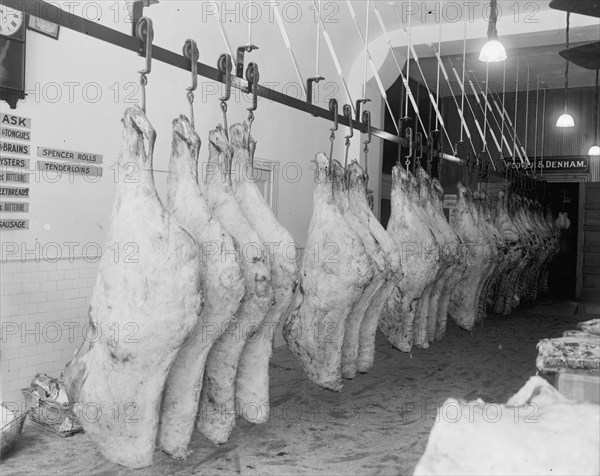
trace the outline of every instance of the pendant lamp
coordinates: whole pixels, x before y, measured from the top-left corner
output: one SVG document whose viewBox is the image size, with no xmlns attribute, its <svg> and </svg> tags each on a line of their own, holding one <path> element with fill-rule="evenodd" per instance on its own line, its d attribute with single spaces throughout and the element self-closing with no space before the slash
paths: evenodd
<svg viewBox="0 0 600 476">
<path fill-rule="evenodd" d="M 596 98 L 595 119 L 594 124 L 595 136 L 594 145 L 590 149 L 588 153 L 589 156 L 600 156 L 600 148 L 598 140 L 599 117 L 600 111 L 600 105 L 599 98 L 600 94 L 599 79 L 599 72 L 600 70 L 596 70 Z"/>
<path fill-rule="evenodd" d="M 506 50 L 498 38 L 496 26 L 497 20 L 497 0 L 491 0 L 490 3 L 491 11 L 488 26 L 488 41 L 482 48 L 479 58 L 480 61 L 488 63 L 493 62 L 501 62 L 506 60 L 507 58 Z"/>
<path fill-rule="evenodd" d="M 561 128 L 571 128 L 575 127 L 574 119 L 568 112 L 568 90 L 569 68 L 570 63 L 566 60 L 565 79 L 565 109 L 563 114 L 557 119 L 556 127 Z M 566 48 L 569 48 L 570 12 L 567 12 L 566 44 Z"/>
</svg>

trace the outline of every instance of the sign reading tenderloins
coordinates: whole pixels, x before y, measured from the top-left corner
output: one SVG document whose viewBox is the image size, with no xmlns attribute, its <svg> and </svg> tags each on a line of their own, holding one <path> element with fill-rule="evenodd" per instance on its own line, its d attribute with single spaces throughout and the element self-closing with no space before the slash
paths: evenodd
<svg viewBox="0 0 600 476">
<path fill-rule="evenodd" d="M 549 173 L 586 173 L 589 169 L 589 159 L 585 156 L 576 157 L 549 157 L 542 159 L 537 159 L 535 162 L 535 168 L 538 172 Z M 523 165 L 518 161 L 511 158 L 505 160 L 507 167 L 520 170 L 534 171 L 534 161 L 532 161 L 529 167 Z"/>
<path fill-rule="evenodd" d="M 44 161 L 39 161 L 36 163 L 37 169 L 43 172 L 51 172 L 60 174 L 62 173 L 83 175 L 93 177 L 101 177 L 103 168 L 85 164 L 73 164 Z"/>
<path fill-rule="evenodd" d="M 64 160 L 97 164 L 101 164 L 103 160 L 103 156 L 99 154 L 81 152 L 64 150 L 38 146 L 37 149 L 37 157 L 48 159 Z"/>
</svg>

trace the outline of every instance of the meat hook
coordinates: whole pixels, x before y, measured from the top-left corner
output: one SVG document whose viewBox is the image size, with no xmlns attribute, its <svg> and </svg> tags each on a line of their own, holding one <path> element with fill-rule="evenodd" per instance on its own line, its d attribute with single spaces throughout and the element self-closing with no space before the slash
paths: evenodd
<svg viewBox="0 0 600 476">
<path fill-rule="evenodd" d="M 258 85 L 260 78 L 260 76 L 257 63 L 250 62 L 247 69 L 246 74 L 246 79 L 248 82 L 248 92 L 252 92 L 252 106 L 246 109 L 249 111 L 248 121 L 251 124 L 254 118 L 253 111 L 257 110 L 258 92 Z"/>
<path fill-rule="evenodd" d="M 217 65 L 221 78 L 224 76 L 225 88 L 225 95 L 220 98 L 224 124 L 224 132 L 227 139 L 229 139 L 229 134 L 227 120 L 227 101 L 231 98 L 232 75 L 232 57 L 228 54 L 222 54 L 219 58 Z"/>
<path fill-rule="evenodd" d="M 183 54 L 191 63 L 191 74 L 192 78 L 191 85 L 185 89 L 189 92 L 186 94 L 190 107 L 190 121 L 193 128 L 195 126 L 193 105 L 194 99 L 194 92 L 197 88 L 197 65 L 199 58 L 199 52 L 196 41 L 192 39 L 187 39 L 182 50 Z"/>
<path fill-rule="evenodd" d="M 154 37 L 154 33 L 152 21 L 149 17 L 142 17 L 138 22 L 136 28 L 136 36 L 143 44 L 141 49 L 140 47 L 140 55 L 145 51 L 145 68 L 138 71 L 140 74 L 140 81 L 142 96 L 142 110 L 146 113 L 146 92 L 145 87 L 147 84 L 147 75 L 151 72 L 152 50 L 152 44 Z"/>
<path fill-rule="evenodd" d="M 344 167 L 347 172 L 348 154 L 349 156 L 350 140 L 354 134 L 352 119 L 352 110 L 350 104 L 344 104 L 343 109 L 343 113 L 344 117 L 348 120 L 349 133 L 345 137 L 345 160 Z"/>
<path fill-rule="evenodd" d="M 418 146 L 419 153 L 415 153 L 415 160 L 416 158 L 415 167 L 415 172 L 420 166 L 420 160 L 423 156 L 422 140 L 423 138 L 422 134 L 420 131 L 416 133 L 416 137 L 415 140 Z"/>
<path fill-rule="evenodd" d="M 329 176 L 332 181 L 332 193 L 333 191 L 333 179 L 334 175 L 333 166 L 333 150 L 335 137 L 335 133 L 338 129 L 339 124 L 338 111 L 338 102 L 336 98 L 331 98 L 329 102 L 329 110 L 332 115 L 332 119 L 334 123 L 330 130 L 330 138 L 331 146 L 330 144 L 329 165 Z"/>
<path fill-rule="evenodd" d="M 367 136 L 363 143 L 364 145 L 363 149 L 365 161 L 365 170 L 366 180 L 365 187 L 368 188 L 368 177 L 369 179 L 368 170 L 368 154 L 369 150 L 368 145 L 371 141 L 371 118 L 370 111 L 366 110 L 362 112 L 362 121 L 366 126 L 365 132 Z"/>
<path fill-rule="evenodd" d="M 406 157 L 405 155 L 406 160 L 405 162 L 406 170 L 408 173 L 413 153 L 413 131 L 411 127 L 407 127 L 405 131 L 405 137 L 408 141 L 409 153 Z"/>
</svg>

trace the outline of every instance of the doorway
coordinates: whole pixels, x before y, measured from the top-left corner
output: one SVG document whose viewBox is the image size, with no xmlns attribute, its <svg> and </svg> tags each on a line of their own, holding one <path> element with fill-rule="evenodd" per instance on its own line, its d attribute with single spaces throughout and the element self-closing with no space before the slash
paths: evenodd
<svg viewBox="0 0 600 476">
<path fill-rule="evenodd" d="M 579 215 L 579 196 L 581 183 L 575 182 L 568 183 L 548 183 L 547 207 L 551 209 L 554 222 L 559 218 L 559 214 L 563 214 L 559 223 L 562 227 L 557 230 L 559 245 L 559 250 L 550 265 L 549 272 L 549 284 L 550 294 L 554 297 L 575 301 L 576 297 L 577 270 Z M 567 223 L 569 227 L 564 229 Z"/>
</svg>

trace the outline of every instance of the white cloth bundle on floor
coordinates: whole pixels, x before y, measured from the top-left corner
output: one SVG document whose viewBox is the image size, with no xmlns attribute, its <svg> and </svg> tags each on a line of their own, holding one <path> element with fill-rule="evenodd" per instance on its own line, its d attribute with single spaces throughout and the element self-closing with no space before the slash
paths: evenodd
<svg viewBox="0 0 600 476">
<path fill-rule="evenodd" d="M 415 470 L 414 475 L 506 475 L 510 474 L 529 475 L 559 474 L 564 475 L 583 475 L 600 474 L 600 406 L 587 403 L 577 403 L 567 399 L 541 377 L 532 377 L 521 390 L 505 404 L 487 404 L 480 400 L 468 403 L 449 398 L 438 411 L 435 424 L 431 432 L 426 450 Z"/>
</svg>

